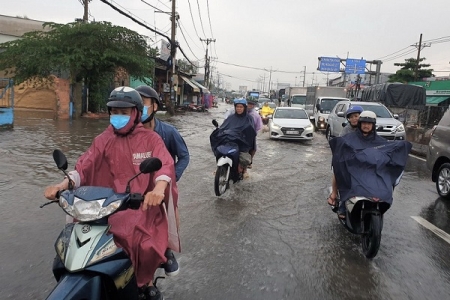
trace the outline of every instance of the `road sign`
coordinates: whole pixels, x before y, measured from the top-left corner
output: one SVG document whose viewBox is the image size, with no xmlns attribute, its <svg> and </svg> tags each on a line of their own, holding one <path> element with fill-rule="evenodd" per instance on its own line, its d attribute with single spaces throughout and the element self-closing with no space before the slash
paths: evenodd
<svg viewBox="0 0 450 300">
<path fill-rule="evenodd" d="M 360 59 L 347 59 L 346 62 L 345 73 L 348 74 L 365 74 L 365 70 L 366 60 Z"/>
<path fill-rule="evenodd" d="M 317 68 L 321 71 L 328 72 L 340 72 L 340 58 L 334 57 L 320 57 L 319 60 L 319 68 Z"/>
</svg>

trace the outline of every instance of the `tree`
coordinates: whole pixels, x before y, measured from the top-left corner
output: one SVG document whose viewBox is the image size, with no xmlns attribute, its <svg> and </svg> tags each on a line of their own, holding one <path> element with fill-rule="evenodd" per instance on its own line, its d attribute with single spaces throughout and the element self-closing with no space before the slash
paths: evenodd
<svg viewBox="0 0 450 300">
<path fill-rule="evenodd" d="M 400 82 L 405 83 L 410 82 L 415 80 L 415 71 L 417 64 L 417 59 L 413 58 L 408 58 L 410 59 L 405 59 L 405 63 L 394 63 L 395 66 L 399 66 L 403 67 L 396 71 L 396 73 L 389 76 L 389 82 Z M 419 64 L 423 61 L 427 58 L 420 58 L 419 63 L 417 70 L 418 73 L 417 78 L 423 78 L 432 77 L 433 75 L 432 73 L 433 69 L 421 69 L 426 68 L 430 66 L 430 64 Z"/>
<path fill-rule="evenodd" d="M 93 111 L 97 111 L 103 107 L 106 101 L 106 95 L 111 89 L 114 76 L 118 70 L 124 70 L 130 75 L 144 81 L 153 76 L 154 62 L 152 58 L 156 56 L 156 50 L 147 46 L 146 39 L 136 32 L 123 27 L 113 25 L 107 22 L 96 22 L 88 23 L 77 22 L 67 24 L 45 23 L 43 28 L 49 28 L 49 31 L 37 31 L 24 34 L 21 39 L 0 44 L 4 51 L 0 53 L 0 70 L 10 70 L 13 74 L 15 81 L 19 83 L 32 77 L 47 78 L 53 74 L 69 73 L 71 84 L 83 81 L 89 89 L 89 108 Z"/>
</svg>

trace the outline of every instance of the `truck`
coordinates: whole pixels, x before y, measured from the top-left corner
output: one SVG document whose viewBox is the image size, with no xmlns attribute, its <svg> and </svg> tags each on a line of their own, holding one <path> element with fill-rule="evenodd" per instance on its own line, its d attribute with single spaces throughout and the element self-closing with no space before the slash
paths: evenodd
<svg viewBox="0 0 450 300">
<path fill-rule="evenodd" d="M 342 87 L 314 86 L 312 86 L 307 88 L 305 108 L 315 126 L 317 130 L 326 130 L 327 127 L 328 115 L 335 106 L 337 102 L 346 100 L 350 101 L 347 97 L 347 92 L 346 88 Z"/>
<path fill-rule="evenodd" d="M 285 105 L 289 105 L 295 107 L 301 107 L 305 109 L 305 108 L 307 89 L 306 87 L 286 87 L 285 89 L 286 101 Z"/>
</svg>

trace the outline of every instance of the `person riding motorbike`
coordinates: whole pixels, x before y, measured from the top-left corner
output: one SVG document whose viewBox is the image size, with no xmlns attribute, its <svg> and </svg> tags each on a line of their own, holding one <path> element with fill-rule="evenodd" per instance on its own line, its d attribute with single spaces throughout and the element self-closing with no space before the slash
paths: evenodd
<svg viewBox="0 0 450 300">
<path fill-rule="evenodd" d="M 255 109 L 255 108 L 258 104 L 258 101 L 253 97 L 249 97 L 245 100 L 247 100 L 247 112 L 252 118 L 254 123 L 254 127 L 257 134 L 260 130 L 261 130 L 263 126 L 261 118 Z M 250 152 L 251 156 L 251 163 L 246 167 L 250 169 L 252 168 L 252 166 L 253 158 L 257 150 L 256 139 L 255 140 L 255 148 L 254 150 Z M 224 116 L 225 119 L 229 117 L 231 115 L 235 113 L 235 109 L 234 107 L 228 110 L 227 110 Z"/>
<path fill-rule="evenodd" d="M 142 174 L 131 182 L 131 190 L 144 195 L 144 200 L 139 210 L 124 210 L 111 215 L 108 220 L 115 243 L 127 253 L 133 265 L 137 284 L 141 292 L 147 299 L 156 300 L 162 299 L 162 295 L 152 282 L 156 270 L 161 264 L 167 262 L 164 254 L 167 248 L 179 251 L 180 247 L 174 207 L 177 207 L 178 193 L 175 181 L 174 163 L 172 158 L 158 134 L 144 128 L 140 121 L 143 108 L 142 98 L 137 91 L 129 87 L 118 87 L 111 92 L 107 105 L 110 116 L 110 126 L 93 140 L 92 146 L 78 159 L 74 171 L 69 172 L 69 178 L 65 178 L 61 183 L 46 188 L 44 194 L 47 199 L 55 201 L 58 191 L 69 189 L 69 179 L 76 189 L 81 186 L 100 186 L 113 188 L 115 192 L 125 192 L 128 179 L 139 173 L 140 162 L 150 157 L 158 157 L 162 163 L 161 169 L 153 174 Z M 165 208 L 160 205 L 164 201 Z"/>
<path fill-rule="evenodd" d="M 340 134 L 341 137 L 344 136 L 349 133 L 356 131 L 358 127 L 358 122 L 360 115 L 363 111 L 363 108 L 360 106 L 350 106 L 346 113 L 346 119 L 348 120 L 348 124 L 345 126 Z M 338 190 L 335 175 L 334 177 L 334 173 L 332 176 L 332 190 L 327 200 L 328 204 L 334 206 L 335 204 Z"/>
<path fill-rule="evenodd" d="M 175 166 L 176 180 L 178 182 L 189 163 L 190 158 L 188 149 L 184 140 L 176 128 L 169 124 L 161 121 L 154 116 L 158 110 L 160 105 L 159 96 L 157 92 L 151 87 L 145 85 L 136 86 L 136 91 L 141 95 L 144 107 L 141 121 L 145 128 L 154 131 L 162 138 L 167 149 L 173 158 Z M 167 249 L 165 254 L 167 261 L 163 266 L 166 275 L 171 276 L 178 274 L 179 270 L 179 265 L 171 249 Z M 177 222 L 179 225 L 178 209 L 174 208 L 177 216 Z"/>
<path fill-rule="evenodd" d="M 217 131 L 214 132 L 211 137 L 211 146 L 213 151 L 215 151 L 215 147 L 226 142 L 232 142 L 238 145 L 240 154 L 239 159 L 241 163 L 237 166 L 233 165 L 235 173 L 241 173 L 246 170 L 247 166 L 251 163 L 251 154 L 255 149 L 256 131 L 255 131 L 253 118 L 247 113 L 247 103 L 246 99 L 235 99 L 234 102 L 235 113 L 226 118 Z"/>
<path fill-rule="evenodd" d="M 264 125 L 268 123 L 268 115 L 272 115 L 274 113 L 274 109 L 273 109 L 270 107 L 268 102 L 265 102 L 262 107 L 259 113 L 260 113 L 262 120 L 262 121 Z"/>
<path fill-rule="evenodd" d="M 359 151 L 370 148 L 377 149 L 382 149 L 379 151 L 387 151 L 393 147 L 397 147 L 402 150 L 406 149 L 409 152 L 411 146 L 409 142 L 403 141 L 398 141 L 398 143 L 404 143 L 396 145 L 395 143 L 387 144 L 386 140 L 378 135 L 376 131 L 376 114 L 371 111 L 362 111 L 359 118 L 357 130 L 342 137 L 336 138 L 336 141 L 331 140 L 330 143 L 333 153 L 333 162 L 337 163 L 343 155 L 354 155 L 350 153 L 345 154 L 338 152 L 344 149 L 334 146 L 340 143 L 341 146 L 346 143 L 352 145 L 352 149 Z M 339 218 L 345 218 L 345 207 L 344 203 L 348 197 L 354 193 L 356 189 L 361 189 L 361 184 L 357 186 L 352 180 L 341 175 L 349 171 L 339 170 L 339 177 L 333 165 L 333 171 L 337 180 L 337 186 L 340 192 L 341 200 L 339 204 Z M 402 173 L 395 175 L 394 181 L 393 185 L 389 187 L 390 191 L 386 191 L 378 186 L 372 189 L 374 194 L 385 195 L 389 195 L 382 197 L 386 201 L 392 201 L 392 188 L 398 183 Z M 376 174 L 370 173 L 374 170 L 375 172 L 382 171 L 381 166 L 377 169 L 369 169 L 363 174 L 356 175 L 362 180 L 370 179 L 373 174 L 373 180 L 368 180 L 369 184 L 378 179 Z M 404 160 L 405 155 L 400 150 L 399 155 L 400 159 Z M 390 166 L 396 172 L 402 172 L 393 167 L 392 163 Z M 342 191 L 341 184 L 346 186 L 345 192 Z M 383 183 L 389 181 L 381 179 Z M 364 187 L 366 191 L 370 187 Z M 393 180 L 390 177 L 389 182 Z M 370 196 L 368 195 L 360 195 L 363 196 Z M 340 141 L 337 139 L 344 139 Z"/>
<path fill-rule="evenodd" d="M 343 129 L 340 134 L 340 136 L 343 136 L 351 132 L 356 131 L 356 130 L 358 126 L 358 122 L 360 115 L 364 110 L 361 106 L 350 106 L 347 111 L 346 114 L 346 118 L 348 122 L 348 123 Z"/>
</svg>

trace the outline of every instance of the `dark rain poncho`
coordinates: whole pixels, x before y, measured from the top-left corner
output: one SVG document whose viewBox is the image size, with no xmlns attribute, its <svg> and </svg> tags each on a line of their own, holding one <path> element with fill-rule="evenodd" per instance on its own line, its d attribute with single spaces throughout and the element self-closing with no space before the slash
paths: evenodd
<svg viewBox="0 0 450 300">
<path fill-rule="evenodd" d="M 227 143 L 232 142 L 237 144 L 240 152 L 248 152 L 251 150 L 255 149 L 255 144 L 256 132 L 253 123 L 253 118 L 246 113 L 240 115 L 236 114 L 232 114 L 226 119 L 224 121 L 220 127 L 211 134 L 210 139 L 211 147 L 214 153 L 216 149 L 219 145 L 223 145 Z"/>
<path fill-rule="evenodd" d="M 371 134 L 367 137 L 363 136 L 360 130 L 341 137 L 337 137 L 329 141 L 333 155 L 332 160 L 333 169 L 339 191 L 340 197 L 344 201 L 354 196 L 372 197 L 377 198 L 391 205 L 393 200 L 393 188 L 398 178 L 404 170 L 412 144 L 406 141 L 388 141 L 375 133 Z"/>
</svg>

